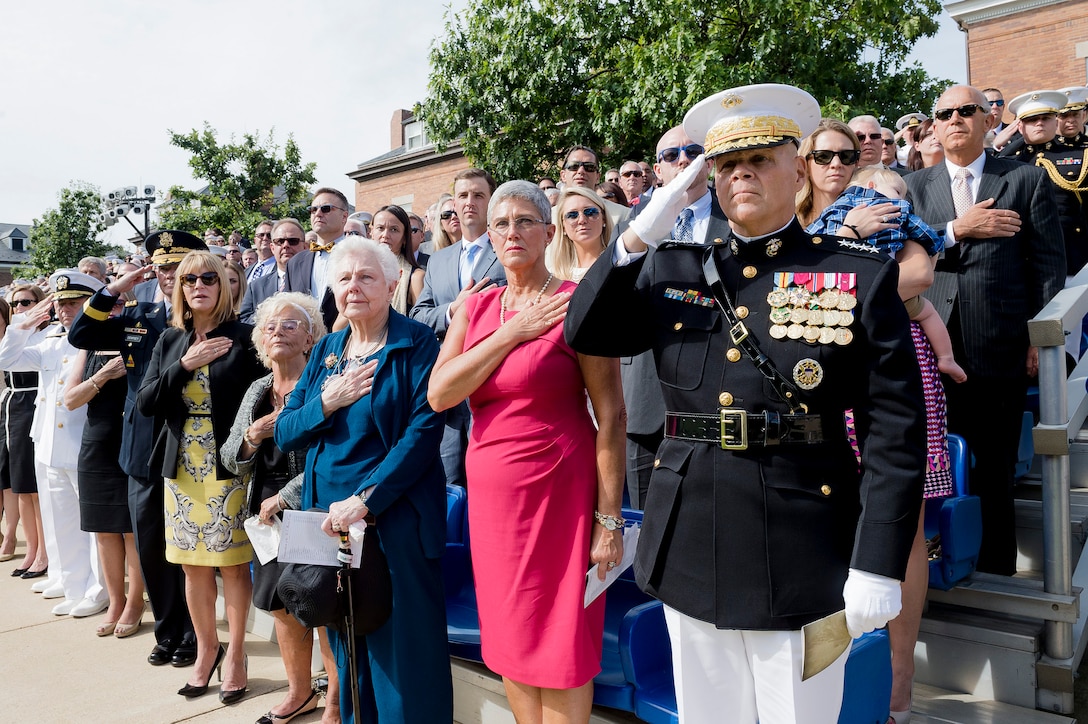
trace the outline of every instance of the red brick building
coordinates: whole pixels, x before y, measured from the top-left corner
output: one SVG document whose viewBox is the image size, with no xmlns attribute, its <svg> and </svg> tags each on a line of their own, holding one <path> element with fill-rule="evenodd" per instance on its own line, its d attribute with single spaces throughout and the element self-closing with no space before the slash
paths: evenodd
<svg viewBox="0 0 1088 724">
<path fill-rule="evenodd" d="M 994 87 L 1001 89 L 1007 102 L 1022 93 L 1038 89 L 1053 89 L 1088 84 L 1086 73 L 1088 58 L 1088 0 L 963 0 L 944 4 L 945 9 L 967 34 L 968 78 L 970 84 L 979 88 Z M 1006 123 L 1015 119 L 1006 113 Z"/>
<path fill-rule="evenodd" d="M 390 126 L 390 152 L 359 164 L 356 170 L 347 174 L 355 183 L 355 208 L 360 211 L 373 211 L 387 204 L 395 204 L 422 217 L 427 208 L 437 200 L 440 195 L 451 191 L 454 175 L 470 165 L 464 156 L 460 144 L 455 144 L 439 153 L 427 138 L 422 122 L 416 119 L 410 111 L 401 109 L 394 112 Z"/>
</svg>

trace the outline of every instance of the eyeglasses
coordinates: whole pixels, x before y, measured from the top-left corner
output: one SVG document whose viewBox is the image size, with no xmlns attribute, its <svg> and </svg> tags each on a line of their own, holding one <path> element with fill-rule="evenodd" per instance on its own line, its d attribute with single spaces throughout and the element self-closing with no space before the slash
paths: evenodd
<svg viewBox="0 0 1088 724">
<path fill-rule="evenodd" d="M 606 192 L 601 194 L 601 197 L 607 200 L 615 200 L 616 196 L 614 193 L 610 192 Z"/>
<path fill-rule="evenodd" d="M 895 140 L 893 139 L 884 139 L 882 143 L 886 146 L 891 146 L 895 145 Z"/>
<path fill-rule="evenodd" d="M 642 178 L 644 174 L 641 170 L 629 170 L 620 173 L 620 175 L 626 178 L 634 177 L 637 178 Z"/>
<path fill-rule="evenodd" d="M 511 221 L 508 219 L 499 219 L 489 224 L 489 228 L 501 235 L 505 236 L 509 234 L 512 228 L 517 230 L 520 234 L 527 231 L 537 224 L 547 224 L 545 221 L 528 217 L 519 217 Z"/>
<path fill-rule="evenodd" d="M 564 168 L 568 171 L 574 172 L 581 168 L 587 173 L 597 173 L 599 168 L 597 162 L 568 162 Z"/>
<path fill-rule="evenodd" d="M 20 300 L 14 300 L 10 303 L 12 307 L 30 307 L 35 305 L 38 301 L 31 299 L 24 299 Z"/>
<path fill-rule="evenodd" d="M 957 108 L 952 108 L 938 109 L 934 111 L 934 117 L 938 120 L 945 122 L 951 119 L 954 112 L 958 112 L 961 118 L 969 118 L 984 107 L 979 104 L 973 103 L 971 104 L 966 104 Z"/>
<path fill-rule="evenodd" d="M 302 243 L 304 239 L 297 237 L 283 237 L 285 238 L 274 239 L 270 240 L 272 245 L 279 246 L 287 245 L 292 246 L 296 246 Z"/>
<path fill-rule="evenodd" d="M 995 106 L 1000 108 L 1005 106 L 1005 102 L 1002 98 L 997 100 L 990 101 L 991 106 Z"/>
<path fill-rule="evenodd" d="M 860 155 L 859 151 L 851 149 L 838 151 L 826 150 L 815 150 L 809 153 L 807 157 L 818 165 L 823 166 L 829 165 L 835 157 L 838 157 L 841 163 L 846 166 L 854 165 L 858 162 Z"/>
<path fill-rule="evenodd" d="M 453 218 L 457 218 L 457 213 L 452 210 L 448 210 L 440 212 L 440 220 L 447 221 Z"/>
<path fill-rule="evenodd" d="M 689 160 L 693 160 L 705 151 L 704 146 L 694 143 L 681 147 L 672 147 L 661 150 L 658 154 L 658 162 L 674 163 L 678 160 L 681 152 L 685 154 Z"/>
<path fill-rule="evenodd" d="M 219 284 L 219 275 L 215 272 L 206 272 L 199 274 L 187 274 L 180 277 L 183 286 L 194 287 L 198 280 L 206 287 L 215 286 Z"/>
<path fill-rule="evenodd" d="M 266 334 L 274 334 L 279 329 L 285 332 L 295 332 L 303 322 L 295 319 L 272 319 L 265 323 L 263 329 Z"/>
<path fill-rule="evenodd" d="M 577 220 L 580 214 L 588 220 L 594 220 L 600 217 L 601 212 L 599 208 L 595 207 L 588 207 L 581 210 L 581 212 L 574 210 L 564 213 L 564 219 L 571 221 Z"/>
<path fill-rule="evenodd" d="M 264 238 L 270 239 L 271 238 L 271 234 L 272 233 L 269 232 L 265 233 L 257 233 L 255 234 L 255 238 L 259 239 Z"/>
<path fill-rule="evenodd" d="M 318 206 L 311 206 L 307 207 L 307 211 L 312 215 L 319 211 L 324 214 L 328 214 L 333 209 L 344 210 L 340 207 L 330 204 L 325 204 Z"/>
<path fill-rule="evenodd" d="M 410 231 L 414 234 L 415 233 L 419 233 L 422 231 L 421 227 L 416 226 L 412 226 Z"/>
<path fill-rule="evenodd" d="M 863 142 L 868 139 L 869 140 L 878 141 L 883 139 L 882 133 L 871 133 L 867 134 L 858 132 L 856 134 L 859 141 Z"/>
</svg>

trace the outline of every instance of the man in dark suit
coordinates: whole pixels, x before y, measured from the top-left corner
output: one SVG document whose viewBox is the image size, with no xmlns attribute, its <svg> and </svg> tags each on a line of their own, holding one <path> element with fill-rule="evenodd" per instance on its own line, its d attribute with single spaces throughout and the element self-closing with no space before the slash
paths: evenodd
<svg viewBox="0 0 1088 724">
<path fill-rule="evenodd" d="M 338 315 L 332 293 L 329 289 L 327 277 L 328 257 L 334 245 L 343 238 L 345 224 L 348 217 L 348 204 L 346 196 L 338 190 L 330 187 L 318 188 L 308 209 L 312 228 L 320 240 L 311 244 L 309 249 L 298 254 L 289 262 L 283 290 L 310 294 L 319 300 L 327 329 L 332 330 Z"/>
<path fill-rule="evenodd" d="M 252 325 L 257 307 L 267 298 L 285 289 L 288 261 L 304 249 L 305 233 L 298 221 L 289 217 L 275 222 L 271 227 L 271 239 L 270 244 L 275 262 L 274 271 L 258 278 L 250 283 L 244 296 L 239 315 L 241 321 Z"/>
<path fill-rule="evenodd" d="M 945 150 L 945 163 L 907 175 L 908 197 L 923 220 L 945 235 L 945 252 L 937 264 L 934 282 L 926 295 L 948 325 L 956 359 L 969 374 L 966 383 L 946 385 L 949 430 L 963 436 L 976 461 L 970 479 L 972 492 L 982 499 L 983 541 L 978 570 L 1011 576 L 1017 570 L 1013 492 L 1013 475 L 1028 378 L 1038 373 L 1038 349 L 1029 346 L 1027 323 L 1065 284 L 1066 266 L 1063 237 L 1053 193 L 1042 169 L 985 153 L 984 138 L 994 123 L 985 94 L 970 86 L 954 86 L 945 91 L 935 106 L 934 132 Z"/>
<path fill-rule="evenodd" d="M 573 348 L 583 354 L 617 356 L 653 349 L 666 407 L 665 437 L 654 464 L 634 566 L 639 586 L 665 603 L 681 722 L 729 721 L 750 724 L 835 722 L 841 708 L 846 652 L 823 672 L 801 682 L 802 626 L 845 608 L 847 629 L 854 637 L 883 625 L 901 609 L 900 586 L 918 519 L 925 465 L 924 414 L 920 376 L 905 310 L 898 296 L 895 261 L 874 252 L 853 252 L 833 239 L 808 236 L 795 219 L 794 200 L 805 179 L 805 160 L 797 156 L 797 142 L 815 128 L 821 115 L 818 102 L 802 90 L 772 83 L 728 90 L 704 100 L 688 113 L 683 126 L 691 139 L 702 139 L 714 166 L 716 193 L 722 212 L 710 215 L 705 244 L 668 241 L 646 256 L 647 247 L 670 235 L 692 183 L 706 178 L 703 156 L 652 196 L 647 205 L 588 272 L 571 298 L 564 334 Z"/>
<path fill-rule="evenodd" d="M 192 624 L 185 601 L 182 567 L 167 562 L 165 557 L 164 488 L 162 477 L 150 468 L 151 450 L 161 421 L 142 415 L 136 408 L 136 399 L 156 342 L 168 323 L 170 298 L 174 289 L 176 267 L 185 254 L 194 249 L 207 250 L 204 241 L 183 231 L 157 231 L 148 236 L 144 243 L 151 256 L 163 301 L 127 301 L 119 315 L 110 316 L 118 299 L 141 281 L 149 266 L 126 274 L 91 296 L 69 331 L 69 341 L 78 348 L 92 350 L 120 350 L 125 361 L 127 386 L 120 458 L 121 467 L 129 477 L 129 505 L 134 535 L 146 588 L 155 618 L 156 645 L 147 660 L 154 665 L 188 666 L 196 660 L 196 645 Z"/>
<path fill-rule="evenodd" d="M 453 187 L 454 207 L 462 226 L 462 240 L 436 252 L 429 258 L 425 273 L 423 290 L 410 313 L 411 317 L 431 327 L 441 343 L 452 317 L 469 296 L 498 284 L 505 284 L 505 270 L 499 262 L 487 232 L 487 215 L 489 202 L 496 185 L 490 175 L 482 169 L 470 168 L 456 174 Z M 445 429 L 441 447 L 441 455 L 448 483 L 465 485 L 464 462 L 470 418 L 467 401 L 447 411 Z"/>
</svg>

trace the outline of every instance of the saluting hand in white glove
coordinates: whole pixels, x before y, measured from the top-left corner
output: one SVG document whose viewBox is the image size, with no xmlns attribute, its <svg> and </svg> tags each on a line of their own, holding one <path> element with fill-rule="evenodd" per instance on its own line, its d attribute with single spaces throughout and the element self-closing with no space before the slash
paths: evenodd
<svg viewBox="0 0 1088 724">
<path fill-rule="evenodd" d="M 625 246 L 630 253 L 638 253 L 645 250 L 645 246 L 656 248 L 661 241 L 669 238 L 676 222 L 677 217 L 686 205 L 685 200 L 688 189 L 697 176 L 706 174 L 706 155 L 700 155 L 669 183 L 655 190 L 643 210 L 630 223 L 622 238 Z"/>
</svg>

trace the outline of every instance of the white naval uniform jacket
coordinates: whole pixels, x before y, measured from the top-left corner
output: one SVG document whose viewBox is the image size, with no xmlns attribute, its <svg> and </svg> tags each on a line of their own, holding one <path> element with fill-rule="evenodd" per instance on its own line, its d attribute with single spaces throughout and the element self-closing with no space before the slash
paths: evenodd
<svg viewBox="0 0 1088 724">
<path fill-rule="evenodd" d="M 41 465 L 76 470 L 88 408 L 85 404 L 70 412 L 63 402 L 64 387 L 74 367 L 80 351 L 68 343 L 67 332 L 58 323 L 44 330 L 44 336 L 35 337 L 36 332 L 9 326 L 0 344 L 0 369 L 13 372 L 36 371 L 40 373 L 39 390 L 31 433 L 35 446 L 35 458 Z"/>
</svg>

